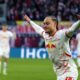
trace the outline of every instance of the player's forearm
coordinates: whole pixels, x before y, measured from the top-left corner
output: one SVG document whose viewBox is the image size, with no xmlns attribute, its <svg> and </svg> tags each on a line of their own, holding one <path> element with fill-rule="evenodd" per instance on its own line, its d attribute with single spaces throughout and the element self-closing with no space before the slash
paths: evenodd
<svg viewBox="0 0 80 80">
<path fill-rule="evenodd" d="M 31 26 L 32 26 L 37 33 L 42 34 L 42 33 L 44 30 L 44 29 L 40 27 L 40 26 L 36 24 L 32 21 L 29 22 Z"/>
<path fill-rule="evenodd" d="M 31 20 L 26 14 L 24 17 L 24 18 L 29 24 L 30 22 L 30 24 L 34 29 L 37 33 L 42 34 L 42 33 L 44 30 L 44 29 L 40 27 L 40 26 L 36 24 L 32 21 Z"/>
<path fill-rule="evenodd" d="M 80 20 L 79 20 L 73 24 L 69 29 L 66 34 L 67 36 L 72 37 L 72 36 L 74 33 L 75 32 L 80 28 Z"/>
</svg>

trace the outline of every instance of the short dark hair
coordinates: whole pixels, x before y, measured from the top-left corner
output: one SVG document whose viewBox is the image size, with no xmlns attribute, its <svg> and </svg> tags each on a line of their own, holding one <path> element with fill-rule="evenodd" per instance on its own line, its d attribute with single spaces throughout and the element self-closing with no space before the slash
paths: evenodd
<svg viewBox="0 0 80 80">
<path fill-rule="evenodd" d="M 57 31 L 58 29 L 58 19 L 54 17 L 52 17 L 52 20 L 55 21 L 57 25 L 56 26 Z"/>
<path fill-rule="evenodd" d="M 2 24 L 2 26 L 6 26 L 7 28 L 7 24 Z"/>
</svg>

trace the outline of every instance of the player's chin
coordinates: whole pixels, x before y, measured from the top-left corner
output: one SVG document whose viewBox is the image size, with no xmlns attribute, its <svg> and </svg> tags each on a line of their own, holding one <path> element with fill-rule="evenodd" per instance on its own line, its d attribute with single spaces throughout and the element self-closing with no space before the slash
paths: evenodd
<svg viewBox="0 0 80 80">
<path fill-rule="evenodd" d="M 48 30 L 44 30 L 47 32 L 45 33 L 50 33 L 52 31 Z"/>
<path fill-rule="evenodd" d="M 49 31 L 49 28 L 48 27 L 44 27 L 45 32 L 46 31 Z"/>
</svg>

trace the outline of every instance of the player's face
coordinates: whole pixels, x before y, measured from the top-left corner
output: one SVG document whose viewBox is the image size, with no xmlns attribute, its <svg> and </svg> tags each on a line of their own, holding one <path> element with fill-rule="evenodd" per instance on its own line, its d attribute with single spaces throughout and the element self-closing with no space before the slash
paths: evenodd
<svg viewBox="0 0 80 80">
<path fill-rule="evenodd" d="M 55 33 L 56 29 L 56 22 L 51 19 L 50 17 L 46 17 L 44 20 L 43 25 L 44 30 L 48 33 L 52 33 L 50 32 Z"/>
<path fill-rule="evenodd" d="M 2 26 L 2 30 L 5 31 L 7 31 L 7 26 Z"/>
</svg>

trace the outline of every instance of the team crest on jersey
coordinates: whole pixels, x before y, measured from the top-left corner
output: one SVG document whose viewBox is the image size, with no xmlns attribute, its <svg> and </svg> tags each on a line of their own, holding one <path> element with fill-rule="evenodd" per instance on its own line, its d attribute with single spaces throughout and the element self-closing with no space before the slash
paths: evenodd
<svg viewBox="0 0 80 80">
<path fill-rule="evenodd" d="M 51 42 L 48 42 L 47 46 L 46 44 L 46 48 L 56 48 L 56 45 Z"/>
</svg>

